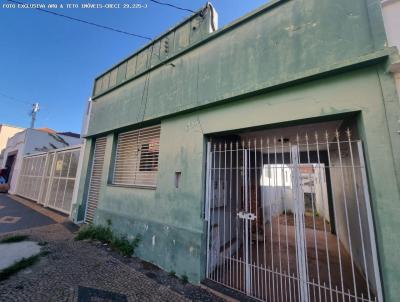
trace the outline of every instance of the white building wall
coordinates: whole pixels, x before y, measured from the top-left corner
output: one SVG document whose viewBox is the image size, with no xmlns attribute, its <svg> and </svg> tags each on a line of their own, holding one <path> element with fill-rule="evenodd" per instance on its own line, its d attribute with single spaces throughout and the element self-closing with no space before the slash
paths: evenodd
<svg viewBox="0 0 400 302">
<path fill-rule="evenodd" d="M 11 180 L 9 192 L 13 194 L 13 190 L 16 186 L 16 181 L 18 177 L 21 166 L 27 132 L 23 131 L 16 134 L 8 140 L 6 148 L 3 151 L 3 159 L 1 164 L 1 168 L 6 168 L 7 159 L 9 155 L 16 154 L 15 162 Z"/>
<path fill-rule="evenodd" d="M 26 129 L 24 128 L 16 127 L 3 124 L 0 124 L 0 152 L 6 147 L 8 139 L 15 135 L 16 134 Z"/>
<path fill-rule="evenodd" d="M 395 73 L 395 78 L 397 90 L 399 98 L 399 102 L 400 100 L 400 71 L 399 71 Z M 399 17 L 400 19 L 400 16 Z"/>
<path fill-rule="evenodd" d="M 81 139 L 58 134 L 56 135 L 48 133 L 47 132 L 34 129 L 27 129 L 27 138 L 25 143 L 24 154 L 25 155 L 31 154 L 39 152 L 44 152 L 60 148 L 64 148 L 67 147 L 81 144 Z M 59 137 L 62 140 L 58 140 Z"/>
<path fill-rule="evenodd" d="M 382 6 L 382 10 L 385 27 L 388 41 L 388 46 L 395 47 L 400 51 L 400 0 L 382 0 L 381 2 Z M 394 73 L 395 77 L 398 94 L 400 97 L 400 62 L 399 62 L 391 67 L 391 69 Z"/>
<path fill-rule="evenodd" d="M 293 166 L 281 164 L 273 164 L 269 165 L 264 165 L 262 174 L 260 180 L 263 207 L 264 211 L 264 216 L 268 222 L 272 216 L 280 215 L 285 210 L 295 213 L 295 209 L 293 201 L 294 200 L 293 179 Z M 327 186 L 323 164 L 312 164 L 314 173 L 303 173 L 301 176 L 301 189 L 302 193 L 312 193 L 314 197 L 313 201 L 315 205 L 315 209 L 326 221 L 330 221 L 328 201 L 327 190 Z M 308 164 L 300 164 L 300 166 L 311 166 Z"/>
<path fill-rule="evenodd" d="M 5 168 L 8 155 L 11 154 L 17 153 L 9 190 L 9 194 L 15 194 L 18 180 L 22 163 L 22 159 L 24 155 L 47 151 L 81 144 L 81 139 L 62 135 L 53 135 L 46 132 L 34 129 L 26 129 L 25 131 L 18 133 L 8 140 L 7 146 L 4 150 L 4 157 L 0 167 Z"/>
<path fill-rule="evenodd" d="M 400 0 L 381 0 L 382 6 L 382 10 L 387 37 L 389 46 L 397 46 L 400 50 Z"/>
</svg>

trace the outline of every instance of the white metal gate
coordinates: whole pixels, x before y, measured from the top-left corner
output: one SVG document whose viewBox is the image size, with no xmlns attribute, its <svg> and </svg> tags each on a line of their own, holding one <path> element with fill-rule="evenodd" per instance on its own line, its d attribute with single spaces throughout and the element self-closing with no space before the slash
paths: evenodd
<svg viewBox="0 0 400 302">
<path fill-rule="evenodd" d="M 260 138 L 244 141 L 208 143 L 207 158 L 206 215 L 208 223 L 207 256 L 207 279 L 239 291 L 254 298 L 264 301 L 336 301 L 378 301 L 383 302 L 375 243 L 374 231 L 361 140 L 352 140 L 348 131 L 343 136 L 338 133 L 298 137 L 293 142 L 282 138 Z"/>
<path fill-rule="evenodd" d="M 41 189 L 43 178 L 47 157 L 47 153 L 37 155 L 27 156 L 22 159 L 22 163 L 17 185 L 17 194 L 23 197 L 39 202 L 41 195 Z"/>
<path fill-rule="evenodd" d="M 86 204 L 85 217 L 84 221 L 87 223 L 92 223 L 94 218 L 95 212 L 97 208 L 99 197 L 99 193 L 101 185 L 101 181 L 103 173 L 103 168 L 105 152 L 107 137 L 102 137 L 95 140 L 95 144 L 92 163 L 91 170 L 89 187 L 88 191 L 88 195 Z"/>
<path fill-rule="evenodd" d="M 21 196 L 33 200 L 43 205 L 65 213 L 70 215 L 72 200 L 72 196 L 75 184 L 80 151 L 80 147 L 71 147 L 38 154 L 25 156 L 22 161 L 21 170 L 17 186 L 17 194 Z"/>
<path fill-rule="evenodd" d="M 72 197 L 74 189 L 80 152 L 80 148 L 76 148 L 71 150 L 72 149 L 58 151 L 50 155 L 44 180 L 44 191 L 46 191 L 45 205 L 52 208 L 69 214 L 71 210 Z"/>
</svg>

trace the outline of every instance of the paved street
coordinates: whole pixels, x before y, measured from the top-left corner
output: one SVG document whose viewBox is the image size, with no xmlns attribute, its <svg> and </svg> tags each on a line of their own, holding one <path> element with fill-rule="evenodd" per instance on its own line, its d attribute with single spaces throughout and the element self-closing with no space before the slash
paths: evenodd
<svg viewBox="0 0 400 302">
<path fill-rule="evenodd" d="M 42 214 L 37 212 L 26 206 L 14 200 L 5 194 L 0 194 L 0 234 L 25 229 L 47 225 L 55 223 L 55 221 L 48 217 Z"/>
<path fill-rule="evenodd" d="M 44 253 L 39 262 L 4 281 L 0 281 L 0 302 L 23 301 L 66 301 L 70 302 L 105 301 L 222 301 L 200 287 L 182 283 L 179 279 L 172 277 L 156 267 L 137 258 L 126 258 L 117 254 L 101 243 L 95 243 L 87 241 L 75 241 L 71 225 L 60 215 L 59 223 L 25 206 L 5 195 L 0 195 L 0 203 L 3 207 L 0 211 L 2 217 L 6 216 L 19 217 L 18 221 L 13 224 L 1 224 L 2 232 L 14 230 L 14 233 L 0 234 L 0 238 L 14 234 L 21 234 L 28 235 L 30 240 L 40 242 Z M 49 215 L 56 215 L 49 211 Z M 2 228 L 7 225 L 7 230 Z"/>
</svg>

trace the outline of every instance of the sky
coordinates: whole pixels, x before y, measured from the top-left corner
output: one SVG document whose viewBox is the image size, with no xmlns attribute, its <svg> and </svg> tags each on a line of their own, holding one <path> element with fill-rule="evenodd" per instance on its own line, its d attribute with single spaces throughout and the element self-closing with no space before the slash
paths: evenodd
<svg viewBox="0 0 400 302">
<path fill-rule="evenodd" d="M 12 9 L 2 6 L 10 2 L 6 0 L 0 0 L 0 123 L 24 127 L 29 127 L 31 119 L 29 113 L 34 102 L 39 102 L 41 108 L 38 113 L 35 128 L 46 127 L 61 131 L 80 132 L 86 103 L 91 94 L 94 78 L 146 44 L 146 40 L 72 21 L 33 9 Z M 77 18 L 126 31 L 150 37 L 156 37 L 192 14 L 145 0 L 18 0 L 27 3 L 58 3 L 134 3 L 147 4 L 147 8 L 135 9 L 76 9 L 72 8 L 54 9 L 53 11 Z M 220 28 L 264 4 L 269 0 L 241 1 L 237 0 L 215 0 L 211 2 L 218 11 Z M 196 11 L 205 5 L 205 0 L 161 0 L 166 2 Z"/>
</svg>

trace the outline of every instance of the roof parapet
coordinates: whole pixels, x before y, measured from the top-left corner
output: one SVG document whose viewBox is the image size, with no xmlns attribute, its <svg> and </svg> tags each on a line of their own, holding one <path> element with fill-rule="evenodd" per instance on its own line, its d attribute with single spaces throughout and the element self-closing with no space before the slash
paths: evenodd
<svg viewBox="0 0 400 302">
<path fill-rule="evenodd" d="M 93 91 L 93 97 L 100 95 L 127 81 L 141 73 L 164 61 L 208 36 L 209 34 L 218 30 L 218 14 L 209 1 L 205 6 L 179 24 L 172 28 L 149 43 L 127 58 L 96 78 Z"/>
</svg>

